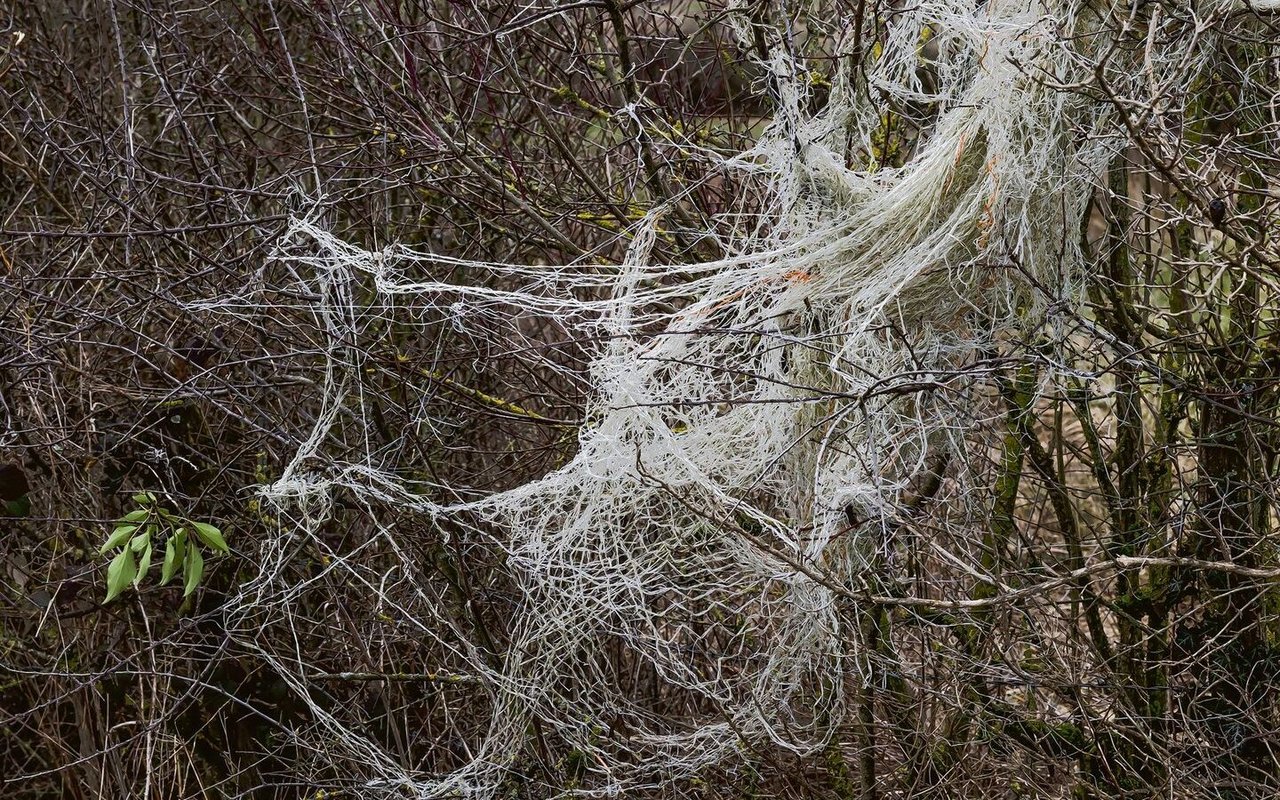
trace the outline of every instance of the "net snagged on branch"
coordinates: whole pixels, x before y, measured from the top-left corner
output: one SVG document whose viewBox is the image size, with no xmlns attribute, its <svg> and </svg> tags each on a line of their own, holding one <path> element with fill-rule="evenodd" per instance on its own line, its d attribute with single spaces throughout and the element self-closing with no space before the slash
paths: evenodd
<svg viewBox="0 0 1280 800">
<path fill-rule="evenodd" d="M 759 186 L 768 214 L 727 214 L 720 259 L 703 263 L 654 264 L 650 250 L 672 215 L 657 207 L 633 230 L 625 261 L 615 267 L 464 263 L 400 247 L 367 253 L 299 219 L 277 256 L 314 300 L 314 312 L 327 334 L 326 410 L 282 478 L 263 492 L 298 523 L 297 538 L 324 524 L 336 488 L 371 508 L 389 506 L 448 521 L 498 553 L 520 595 L 500 653 L 448 643 L 428 602 L 395 609 L 468 664 L 491 704 L 488 735 L 458 771 L 435 776 L 414 773 L 315 704 L 315 716 L 329 725 L 327 752 L 361 766 L 367 792 L 486 795 L 496 792 L 534 735 L 555 737 L 579 753 L 582 766 L 570 791 L 604 794 L 666 783 L 769 744 L 802 752 L 822 747 L 848 714 L 861 659 L 845 608 L 867 589 L 863 576 L 896 522 L 904 491 L 929 468 L 930 455 L 961 447 L 963 417 L 946 393 L 916 389 L 952 381 L 1005 331 L 1045 318 L 1045 298 L 1070 302 L 1085 259 L 1080 242 L 1094 186 L 1122 146 L 1112 104 L 1065 88 L 1092 78 L 1096 61 L 1116 42 L 1097 31 L 1122 29 L 1130 6 L 993 0 L 984 3 L 924 2 L 896 13 L 864 70 L 840 72 L 822 109 L 810 115 L 802 65 L 779 53 L 769 63 L 777 113 L 754 147 L 721 165 Z M 371 291 L 386 311 L 429 308 L 453 323 L 423 336 L 509 337 L 521 316 L 550 317 L 591 345 L 591 395 L 572 460 L 535 481 L 473 500 L 463 487 L 410 485 L 370 451 L 331 443 L 331 428 L 342 415 L 369 415 L 358 390 L 361 297 Z M 1194 75 L 1202 60 L 1195 41 L 1146 50 L 1117 46 L 1104 69 L 1119 97 L 1131 86 Z M 250 624 L 265 606 L 287 614 L 291 592 L 280 560 L 268 559 L 240 596 L 245 622 L 232 635 L 255 647 Z M 629 693 L 618 673 L 619 659 L 649 671 L 691 711 L 672 712 Z M 892 167 L 885 119 L 891 108 L 916 109 L 908 159 Z M 305 664 L 262 652 L 302 697 L 311 697 Z M 422 278 L 459 264 L 486 278 L 463 284 Z M 413 327 L 416 312 L 405 310 L 398 322 Z M 406 552 L 403 575 L 419 571 Z"/>
</svg>

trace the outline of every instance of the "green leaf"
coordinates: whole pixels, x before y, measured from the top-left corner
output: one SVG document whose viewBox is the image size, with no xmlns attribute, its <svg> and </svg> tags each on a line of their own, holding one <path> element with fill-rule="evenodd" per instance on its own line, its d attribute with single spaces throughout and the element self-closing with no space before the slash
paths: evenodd
<svg viewBox="0 0 1280 800">
<path fill-rule="evenodd" d="M 172 578 L 180 561 L 178 554 L 175 536 L 171 536 L 166 540 L 165 549 L 165 554 L 162 566 L 160 585 L 166 585 Z"/>
<path fill-rule="evenodd" d="M 198 548 L 194 547 L 189 547 L 186 554 L 185 573 L 185 584 L 184 597 L 189 596 L 200 582 L 203 571 L 203 559 Z"/>
<path fill-rule="evenodd" d="M 123 523 L 140 522 L 146 519 L 151 513 L 148 509 L 137 509 L 125 515 L 120 521 Z"/>
<path fill-rule="evenodd" d="M 140 553 L 150 542 L 150 527 L 132 538 L 130 544 L 130 548 L 136 553 Z"/>
<path fill-rule="evenodd" d="M 104 602 L 109 602 L 123 591 L 135 577 L 136 569 L 133 554 L 130 548 L 124 548 L 113 560 L 107 570 L 107 595 Z"/>
<path fill-rule="evenodd" d="M 25 517 L 30 514 L 31 506 L 30 495 L 26 495 L 16 500 L 6 501 L 3 505 L 4 515 L 14 517 Z"/>
<path fill-rule="evenodd" d="M 132 496 L 133 501 L 141 505 L 149 505 L 155 503 L 155 496 L 150 492 L 141 492 Z"/>
<path fill-rule="evenodd" d="M 104 544 L 100 548 L 99 553 L 102 554 L 125 543 L 138 527 L 137 525 L 121 525 L 115 528 Z"/>
<path fill-rule="evenodd" d="M 229 553 L 229 548 L 219 529 L 211 524 L 191 521 L 191 524 L 200 540 L 210 547 L 223 553 Z"/>
<path fill-rule="evenodd" d="M 148 544 L 141 554 L 137 568 L 136 575 L 133 580 L 133 584 L 135 588 L 139 586 L 140 582 L 144 579 L 150 567 L 152 558 L 152 547 L 148 539 Z"/>
</svg>

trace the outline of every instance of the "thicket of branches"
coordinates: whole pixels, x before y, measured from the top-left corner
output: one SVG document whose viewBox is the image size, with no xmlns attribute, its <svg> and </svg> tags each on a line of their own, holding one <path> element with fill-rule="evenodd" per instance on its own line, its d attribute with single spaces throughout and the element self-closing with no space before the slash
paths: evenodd
<svg viewBox="0 0 1280 800">
<path fill-rule="evenodd" d="M 1025 4 L 1064 59 L 1057 75 L 1011 60 L 1010 76 L 1084 116 L 1052 129 L 1065 152 L 1104 140 L 1107 156 L 1063 241 L 1059 276 L 1010 240 L 999 259 L 946 264 L 964 277 L 925 285 L 925 299 L 964 295 L 973 307 L 949 323 L 879 306 L 867 334 L 902 356 L 901 370 L 802 387 L 814 424 L 794 435 L 796 453 L 826 446 L 859 424 L 831 409 L 948 417 L 948 428 L 879 447 L 890 492 L 804 516 L 782 506 L 815 502 L 788 460 L 735 506 L 659 485 L 690 531 L 670 548 L 662 595 L 646 596 L 655 658 L 635 630 L 557 657 L 583 664 L 543 687 L 515 685 L 531 619 L 554 619 L 495 519 L 463 507 L 563 470 L 601 423 L 599 362 L 609 337 L 582 334 L 628 252 L 661 270 L 646 320 L 672 319 L 698 302 L 677 292 L 784 221 L 776 179 L 735 158 L 769 135 L 804 151 L 804 120 L 832 120 L 841 102 L 874 110 L 876 126 L 815 133 L 843 162 L 826 167 L 876 186 L 909 176 L 958 100 L 938 94 L 976 67 L 947 26 L 1024 4 L 829 2 L 380 2 L 58 2 L 10 4 L 0 42 L 0 630 L 0 782 L 12 797 L 395 797 L 446 791 L 533 798 L 569 792 L 702 797 L 1271 797 L 1280 791 L 1280 540 L 1276 539 L 1280 380 L 1280 21 L 1273 2 Z M 190 596 L 152 580 L 104 605 L 106 561 L 97 550 L 140 490 L 189 519 L 217 521 L 231 545 Z M 704 592 L 738 547 L 818 588 L 832 658 L 798 666 L 787 710 L 761 709 L 773 727 L 747 725 L 752 686 L 794 582 L 765 580 Z M 746 290 L 711 305 L 698 332 L 769 351 L 777 330 L 742 312 Z M 805 184 L 799 205 L 859 207 L 850 184 Z M 790 552 L 768 516 L 797 521 L 796 540 L 830 528 L 835 546 Z M 963 247 L 983 252 L 1000 228 L 996 187 Z M 702 365 L 728 388 L 709 416 L 732 413 L 742 365 Z M 696 414 L 675 401 L 661 408 L 673 437 L 698 430 Z M 720 725 L 706 759 L 662 747 Z M 544 281 L 526 309 L 475 302 Z M 1070 181 L 1048 174 L 1023 176 L 1031 192 L 1061 186 L 1066 221 Z M 957 183 L 998 168 L 955 151 Z M 396 280 L 469 288 L 468 296 L 396 290 Z M 341 272 L 372 253 L 396 264 L 394 273 Z M 836 313 L 806 294 L 792 318 Z M 627 518 L 639 542 L 657 510 Z M 883 59 L 906 52 L 910 68 L 891 75 Z M 820 279 L 817 269 L 785 273 L 791 285 Z M 803 347 L 822 349 L 815 322 Z"/>
</svg>

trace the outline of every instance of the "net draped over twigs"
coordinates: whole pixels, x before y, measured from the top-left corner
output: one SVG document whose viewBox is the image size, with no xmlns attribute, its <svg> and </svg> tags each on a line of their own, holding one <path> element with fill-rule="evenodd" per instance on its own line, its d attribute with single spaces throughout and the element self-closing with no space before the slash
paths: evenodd
<svg viewBox="0 0 1280 800">
<path fill-rule="evenodd" d="M 803 65 L 779 49 L 766 64 L 778 107 L 754 147 L 720 165 L 757 188 L 765 212 L 725 209 L 717 259 L 697 263 L 655 264 L 650 248 L 675 225 L 673 204 L 655 207 L 628 233 L 627 258 L 619 265 L 465 263 L 400 246 L 370 252 L 338 240 L 314 219 L 297 218 L 275 258 L 293 272 L 327 337 L 323 414 L 281 478 L 262 492 L 297 524 L 280 535 L 293 541 L 324 524 L 336 492 L 366 508 L 391 506 L 441 521 L 441 536 L 465 535 L 496 554 L 520 596 L 500 646 L 444 638 L 430 602 L 400 599 L 396 610 L 467 663 L 491 703 L 488 733 L 459 770 L 443 775 L 415 774 L 315 704 L 315 718 L 328 723 L 329 749 L 365 766 L 370 788 L 412 789 L 426 796 L 494 792 L 531 737 L 552 734 L 581 753 L 584 779 L 565 791 L 607 793 L 664 783 L 768 743 L 804 753 L 821 747 L 847 715 L 862 662 L 839 606 L 867 590 L 863 572 L 892 532 L 904 493 L 929 469 L 929 455 L 961 448 L 966 414 L 944 395 L 910 389 L 950 380 L 1007 332 L 1047 318 L 1046 298 L 1071 303 L 1085 259 L 1080 235 L 1099 176 L 1123 146 L 1114 103 L 1066 89 L 1091 75 L 1100 61 L 1116 95 L 1197 72 L 1202 44 L 1193 39 L 1142 53 L 1116 47 L 1109 12 L 1081 2 L 918 3 L 897 13 L 870 71 L 840 71 L 821 110 L 811 113 Z M 421 325 L 422 337 L 520 337 L 520 319 L 547 317 L 588 347 L 590 395 L 571 459 L 534 481 L 485 496 L 403 475 L 370 448 L 332 446 L 331 428 L 339 417 L 368 414 L 358 390 L 363 306 L 371 293 L 378 308 L 412 330 L 426 310 L 449 324 Z M 262 615 L 287 614 L 291 592 L 280 556 L 238 590 L 243 623 L 230 632 L 249 647 Z M 629 693 L 616 665 L 640 663 L 687 703 L 662 709 Z M 889 102 L 919 110 L 906 163 L 890 166 L 883 117 Z M 306 664 L 261 651 L 300 695 L 309 696 Z M 459 266 L 468 268 L 466 282 L 439 278 Z M 378 533 L 395 547 L 394 525 Z M 404 577 L 418 570 L 405 553 Z"/>
</svg>

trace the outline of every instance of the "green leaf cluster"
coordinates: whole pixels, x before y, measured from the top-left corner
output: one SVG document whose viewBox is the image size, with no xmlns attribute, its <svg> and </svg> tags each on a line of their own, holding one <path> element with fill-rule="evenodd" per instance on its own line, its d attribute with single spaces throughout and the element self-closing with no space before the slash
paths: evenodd
<svg viewBox="0 0 1280 800">
<path fill-rule="evenodd" d="M 163 552 L 160 585 L 166 585 L 178 574 L 183 576 L 184 597 L 190 595 L 200 583 L 204 569 L 204 558 L 201 547 L 226 555 L 231 551 L 220 529 L 211 524 L 176 515 L 158 503 L 152 492 L 140 492 L 131 498 L 139 506 L 122 517 L 99 550 L 100 555 L 119 549 L 109 565 L 107 573 L 107 594 L 104 602 L 109 602 L 131 585 L 137 588 L 148 573 L 153 563 L 153 555 L 163 540 Z"/>
</svg>

